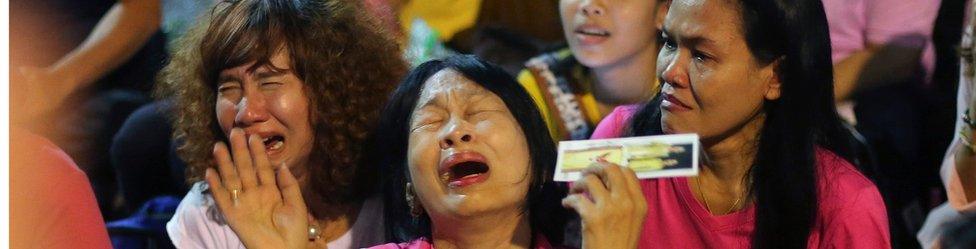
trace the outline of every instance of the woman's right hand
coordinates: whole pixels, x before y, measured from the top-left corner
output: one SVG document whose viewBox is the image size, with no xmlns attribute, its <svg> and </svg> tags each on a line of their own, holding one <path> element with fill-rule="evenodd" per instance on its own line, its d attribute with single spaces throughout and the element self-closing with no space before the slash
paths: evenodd
<svg viewBox="0 0 976 249">
<path fill-rule="evenodd" d="M 563 206 L 575 210 L 580 216 L 582 223 L 582 248 L 637 248 L 647 210 L 647 204 L 635 173 L 629 168 L 599 160 L 597 164 L 586 169 L 583 173 L 581 178 L 574 183 L 568 196 L 562 200 Z"/>
<path fill-rule="evenodd" d="M 232 229 L 247 248 L 305 248 L 308 242 L 308 212 L 300 191 L 300 185 L 287 167 L 283 164 L 276 173 L 267 157 L 262 139 L 255 134 L 246 139 L 243 130 L 235 128 L 230 132 L 229 139 L 231 145 L 230 152 L 224 143 L 218 142 L 214 147 L 214 155 L 219 173 L 212 168 L 207 169 L 205 177 L 217 206 Z"/>
</svg>

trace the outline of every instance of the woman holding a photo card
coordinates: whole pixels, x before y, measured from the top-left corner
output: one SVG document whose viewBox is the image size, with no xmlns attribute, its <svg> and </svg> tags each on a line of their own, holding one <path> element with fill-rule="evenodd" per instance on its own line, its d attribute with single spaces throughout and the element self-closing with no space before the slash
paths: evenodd
<svg viewBox="0 0 976 249">
<path fill-rule="evenodd" d="M 375 249 L 402 248 L 560 248 L 567 211 L 559 204 L 567 188 L 551 180 L 556 152 L 544 122 L 528 94 L 503 70 L 473 56 L 454 56 L 421 64 L 410 73 L 394 93 L 382 116 L 364 162 L 383 169 L 384 224 L 391 243 L 370 247 Z M 302 248 L 307 224 L 303 222 L 305 207 L 301 192 L 287 166 L 274 172 L 259 143 L 252 143 L 248 149 L 235 151 L 233 162 L 225 152 L 218 153 L 219 171 L 209 170 L 207 177 L 217 206 L 224 212 L 236 210 L 243 215 L 227 216 L 228 222 L 248 248 Z M 563 204 L 571 207 L 583 217 L 583 248 L 636 248 L 645 211 L 645 202 L 634 171 L 605 163 L 603 168 L 590 168 L 591 180 L 608 182 L 590 190 L 595 201 L 582 202 L 575 194 L 562 200 Z M 224 186 L 245 177 L 261 179 L 248 196 L 236 196 Z M 238 140 L 236 148 L 248 147 Z"/>
<path fill-rule="evenodd" d="M 642 248 L 890 248 L 890 243 L 884 203 L 874 184 L 850 164 L 849 135 L 842 126 L 834 108 L 830 43 L 824 10 L 820 1 L 752 0 L 727 1 L 713 0 L 673 0 L 664 23 L 664 45 L 658 57 L 657 74 L 664 86 L 658 99 L 646 105 L 619 107 L 598 126 L 592 138 L 688 133 L 699 133 L 703 147 L 701 172 L 697 177 L 642 180 L 641 186 L 648 203 L 648 213 L 640 241 Z"/>
</svg>

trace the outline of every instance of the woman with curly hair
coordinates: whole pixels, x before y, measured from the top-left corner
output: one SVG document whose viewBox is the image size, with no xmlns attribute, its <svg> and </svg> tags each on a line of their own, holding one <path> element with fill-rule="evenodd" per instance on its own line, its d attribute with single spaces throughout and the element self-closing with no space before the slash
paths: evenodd
<svg viewBox="0 0 976 249">
<path fill-rule="evenodd" d="M 381 167 L 385 175 L 382 195 L 387 206 L 385 220 L 392 242 L 369 248 L 374 249 L 485 248 L 523 248 L 544 249 L 561 248 L 566 211 L 560 205 L 574 210 L 582 217 L 582 248 L 635 248 L 646 210 L 636 174 L 630 169 L 601 162 L 586 170 L 584 179 L 576 183 L 567 198 L 565 185 L 553 182 L 551 178 L 556 158 L 555 148 L 544 122 L 527 92 L 501 68 L 471 55 L 461 55 L 426 62 L 411 71 L 394 93 L 381 116 L 367 160 Z M 238 234 L 249 248 L 303 248 L 303 235 L 305 205 L 297 182 L 288 169 L 274 171 L 261 143 L 234 140 L 232 146 L 245 147 L 258 152 L 245 160 L 230 160 L 228 155 L 219 156 L 217 170 L 209 169 L 206 178 L 218 207 L 222 210 L 246 209 L 256 210 L 241 216 L 228 216 L 228 222 L 235 227 L 261 227 L 267 230 L 241 229 Z M 247 178 L 263 178 L 256 187 L 261 195 L 237 196 L 227 187 Z"/>
<path fill-rule="evenodd" d="M 359 5 L 343 1 L 281 0 L 241 0 L 218 3 L 212 12 L 176 44 L 172 60 L 163 71 L 158 96 L 174 100 L 175 138 L 183 143 L 178 152 L 187 163 L 190 182 L 195 182 L 166 228 L 175 246 L 182 248 L 242 248 L 248 241 L 241 241 L 227 223 L 252 210 L 234 209 L 219 211 L 215 206 L 208 186 L 201 181 L 206 171 L 221 160 L 246 160 L 254 150 L 226 144 L 260 143 L 277 170 L 283 166 L 295 175 L 308 206 L 308 247 L 352 248 L 372 245 L 383 241 L 382 201 L 373 197 L 376 171 L 361 163 L 361 150 L 385 100 L 406 70 L 395 42 L 363 15 Z M 265 178 L 246 178 L 224 185 L 245 201 L 247 196 L 263 194 L 253 187 Z M 237 227 L 257 231 L 273 231 L 263 227 Z"/>
</svg>

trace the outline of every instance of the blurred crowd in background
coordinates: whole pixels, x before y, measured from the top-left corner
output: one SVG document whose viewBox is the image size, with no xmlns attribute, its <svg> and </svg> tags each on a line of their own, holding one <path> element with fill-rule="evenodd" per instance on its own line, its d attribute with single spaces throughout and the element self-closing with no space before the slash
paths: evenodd
<svg viewBox="0 0 976 249">
<path fill-rule="evenodd" d="M 11 104 L 12 124 L 26 132 L 41 135 L 63 150 L 86 176 L 101 216 L 114 245 L 148 245 L 152 247 L 171 247 L 163 226 L 191 186 L 186 177 L 187 165 L 175 152 L 180 142 L 173 139 L 172 120 L 166 114 L 173 106 L 171 101 L 152 96 L 158 72 L 168 63 L 171 46 L 202 15 L 208 15 L 216 2 L 211 0 L 11 0 L 10 6 Z M 838 110 L 860 142 L 858 150 L 858 167 L 878 186 L 887 207 L 893 248 L 928 248 L 917 236 L 930 212 L 944 205 L 948 198 L 939 171 L 955 132 L 957 93 L 960 77 L 960 45 L 969 3 L 960 0 L 823 0 L 830 26 Z M 580 116 L 574 124 L 558 106 L 540 106 L 555 140 L 588 139 L 597 123 L 616 105 L 639 103 L 642 96 L 607 98 L 586 87 L 587 82 L 601 80 L 600 70 L 588 68 L 573 58 L 561 26 L 559 0 L 361 0 L 366 14 L 397 38 L 403 53 L 399 55 L 413 65 L 455 54 L 473 54 L 501 66 L 527 88 L 546 89 L 539 84 L 565 84 L 568 95 L 578 99 Z M 14 156 L 11 178 L 12 206 L 18 198 L 26 199 L 57 184 L 39 179 L 18 186 L 20 167 L 41 163 L 37 158 Z M 534 98 L 549 98 L 543 90 L 530 91 Z M 660 47 L 657 37 L 647 40 L 649 46 Z M 17 209 L 12 208 L 12 220 L 16 222 Z M 646 32 L 660 32 L 647 25 Z M 12 142 L 14 153 L 20 145 Z"/>
</svg>

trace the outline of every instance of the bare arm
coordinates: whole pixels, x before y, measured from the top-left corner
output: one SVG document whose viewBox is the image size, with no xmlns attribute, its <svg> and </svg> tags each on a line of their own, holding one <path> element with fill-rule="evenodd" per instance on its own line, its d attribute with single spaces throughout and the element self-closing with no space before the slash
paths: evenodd
<svg viewBox="0 0 976 249">
<path fill-rule="evenodd" d="M 73 84 L 66 86 L 72 89 L 86 86 L 119 66 L 133 56 L 152 35 L 159 29 L 161 20 L 161 8 L 158 0 L 121 0 L 110 9 L 83 43 L 53 65 L 49 70 L 55 75 L 63 77 Z"/>
<path fill-rule="evenodd" d="M 95 81 L 118 67 L 136 53 L 160 27 L 161 19 L 161 8 L 159 0 L 120 0 L 105 14 L 84 42 L 59 60 L 55 64 L 43 69 L 31 68 L 21 68 L 21 73 L 25 75 L 29 82 L 39 88 L 34 92 L 40 94 L 53 105 L 57 105 L 67 96 L 78 89 L 89 86 Z"/>
<path fill-rule="evenodd" d="M 955 153 L 955 172 L 958 176 L 959 182 L 962 187 L 963 192 L 965 196 L 965 200 L 964 203 L 972 203 L 976 202 L 976 153 L 964 146 L 957 146 Z M 967 136 L 961 139 L 969 139 L 969 141 L 974 141 L 972 135 L 972 130 L 970 130 Z"/>
<path fill-rule="evenodd" d="M 976 152 L 971 148 L 975 141 L 974 136 L 976 133 L 972 127 L 961 120 L 957 120 L 957 126 L 961 130 L 954 136 L 962 141 L 953 141 L 954 147 L 949 147 L 953 154 L 953 158 L 945 160 L 954 160 L 954 165 L 953 169 L 959 181 L 964 199 L 963 203 L 972 203 L 976 202 Z M 965 75 L 965 71 L 963 76 L 960 80 L 959 93 L 957 104 L 959 113 L 965 112 L 970 117 L 976 117 L 976 98 L 973 98 L 973 91 L 976 90 L 971 84 L 972 80 L 972 75 Z M 969 61 L 964 61 L 963 64 L 969 64 Z M 969 98 L 965 98 L 967 93 Z M 966 66 L 972 67 L 971 64 Z M 952 181 L 951 177 L 948 181 Z M 972 57 L 972 54 L 967 55 Z"/>
<path fill-rule="evenodd" d="M 835 101 L 839 102 L 847 100 L 857 91 L 886 85 L 892 83 L 903 82 L 913 76 L 918 72 L 920 58 L 923 47 L 909 47 L 890 44 L 885 45 L 869 44 L 866 48 L 853 54 L 834 65 L 835 81 L 834 89 Z"/>
</svg>

